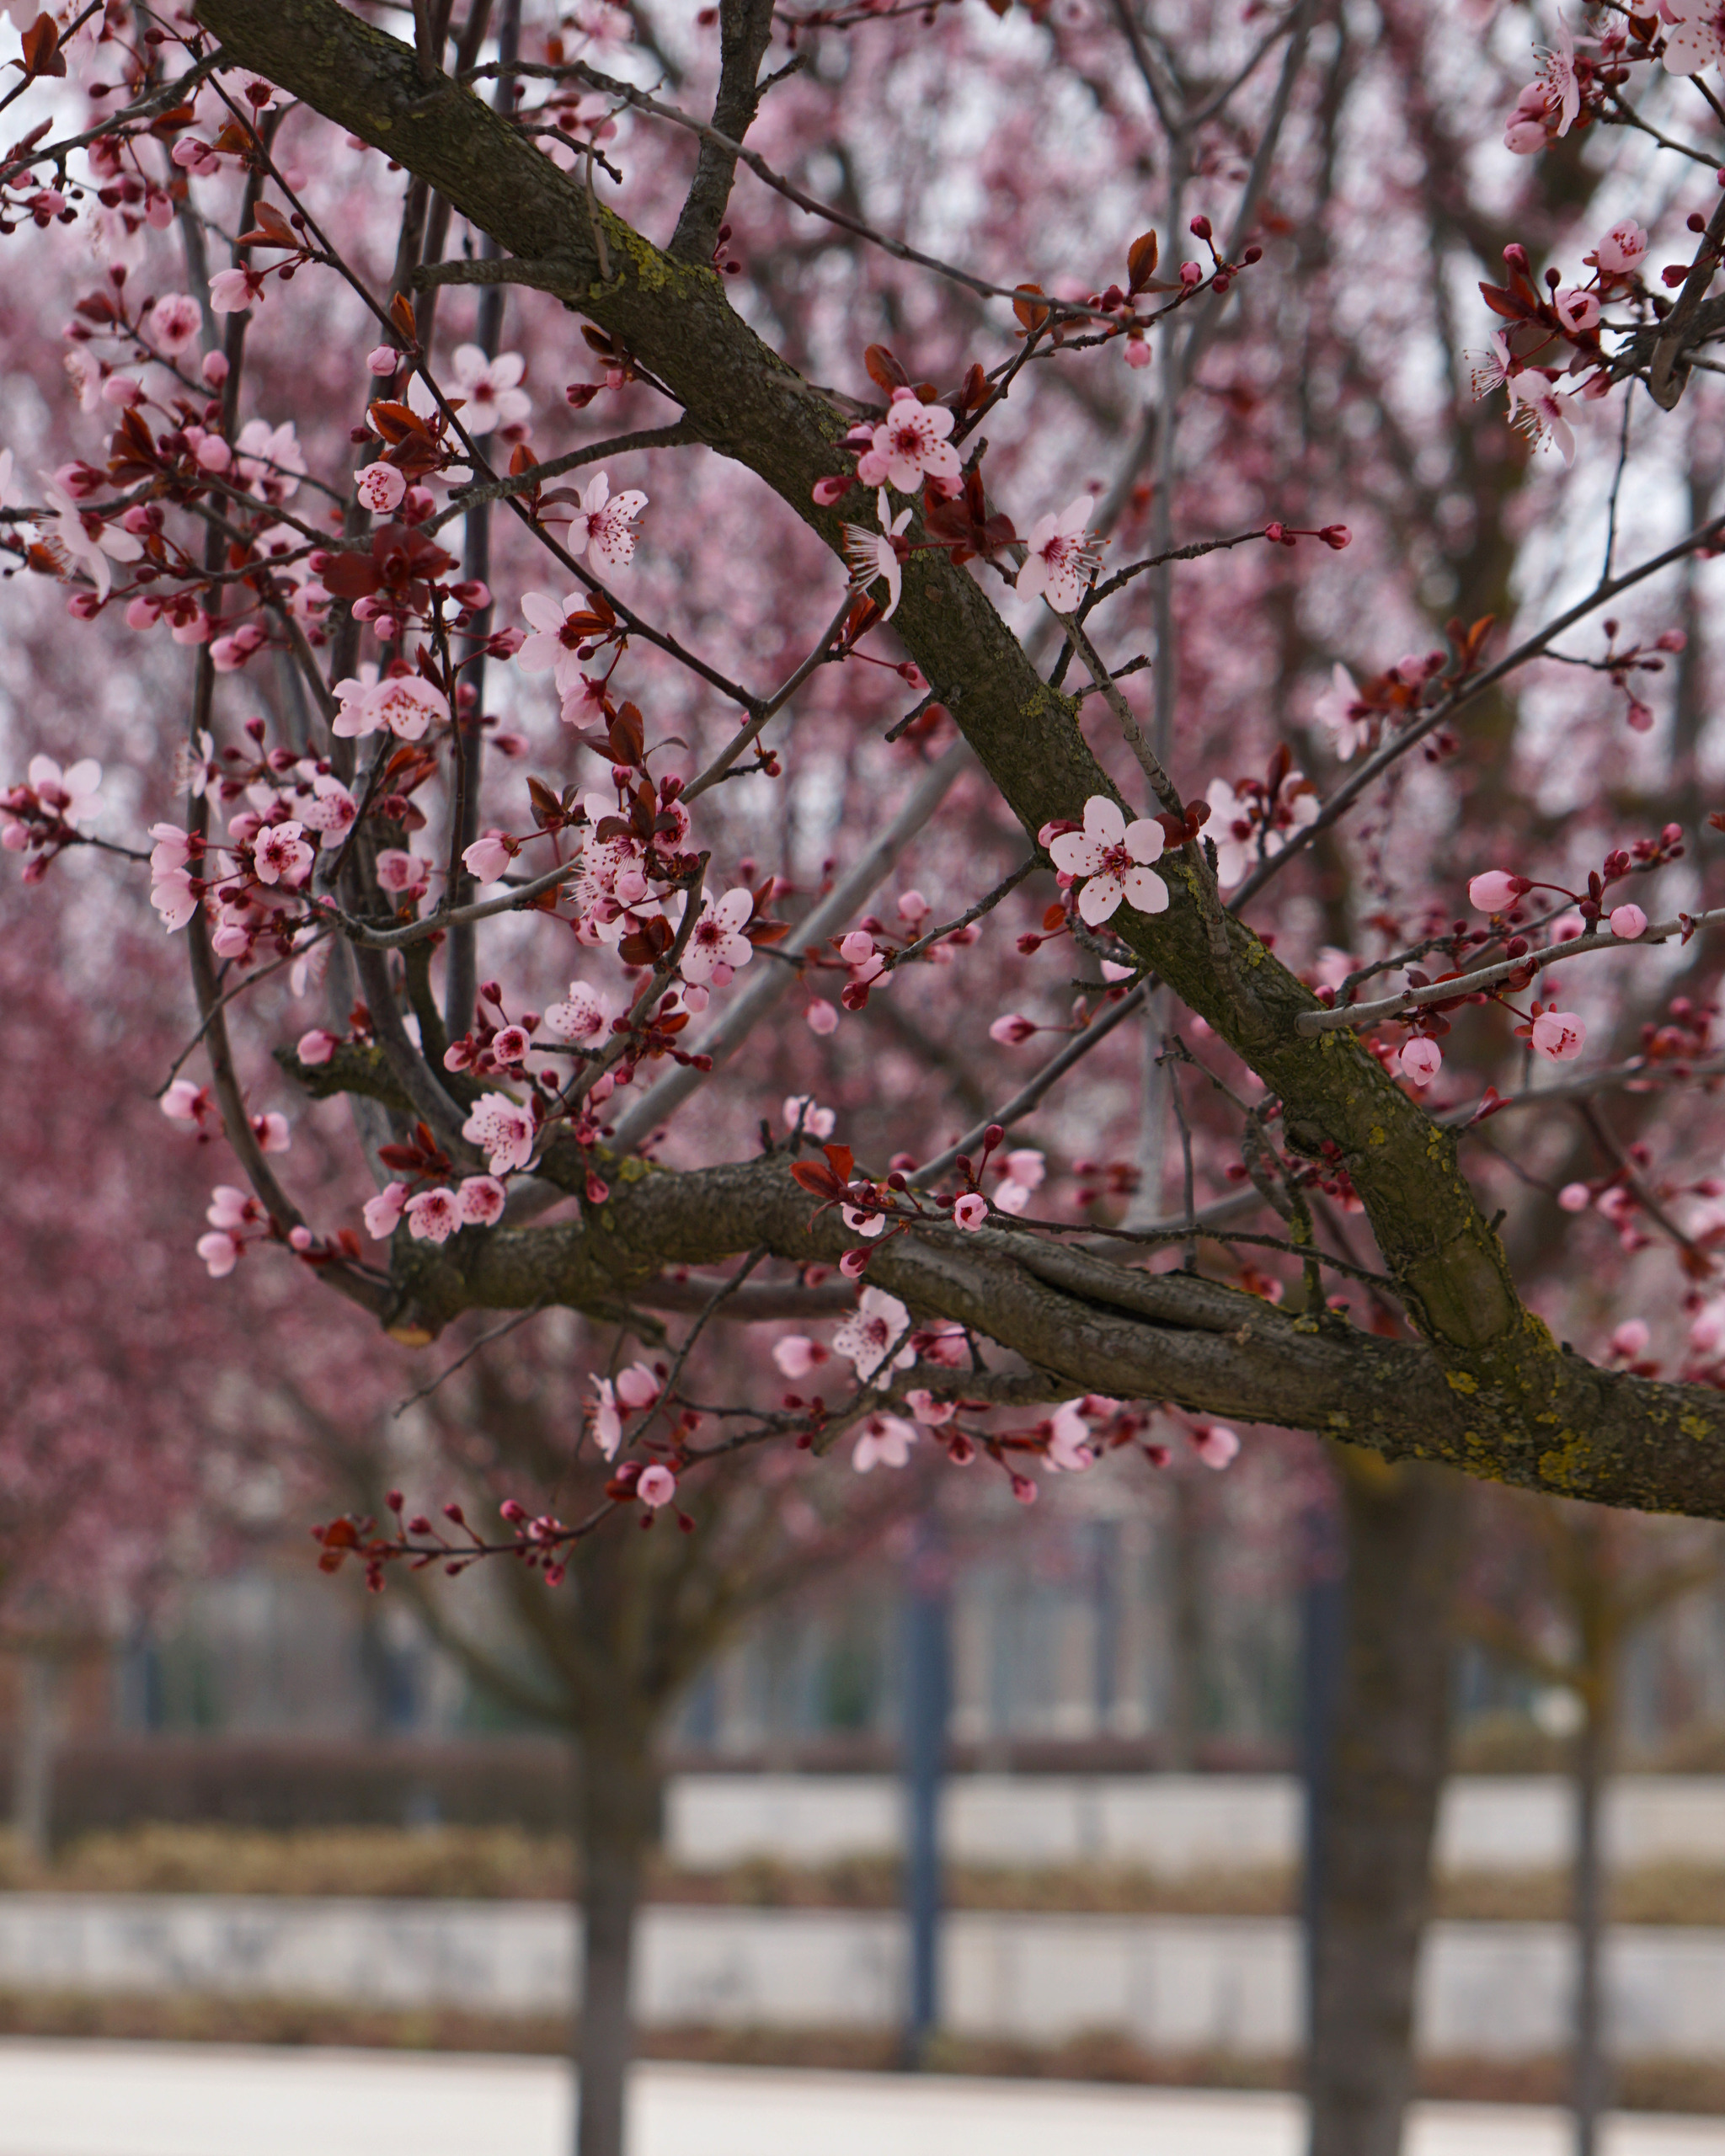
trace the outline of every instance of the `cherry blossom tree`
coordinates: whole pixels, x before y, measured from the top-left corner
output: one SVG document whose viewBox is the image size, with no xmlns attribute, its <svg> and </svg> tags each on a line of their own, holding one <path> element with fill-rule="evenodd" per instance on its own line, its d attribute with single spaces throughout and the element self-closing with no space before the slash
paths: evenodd
<svg viewBox="0 0 1725 2156">
<path fill-rule="evenodd" d="M 1 225 L 35 281 L 6 334 L 41 382 L 64 319 L 66 395 L 9 415 L 0 518 L 45 698 L 0 819 L 30 882 L 76 848 L 107 846 L 187 954 L 201 1045 L 195 1085 L 233 1155 L 199 1248 L 215 1278 L 296 1265 L 403 1342 L 564 1306 L 601 1324 L 654 1310 L 683 1333 L 650 1404 L 595 1352 L 578 1445 L 609 1464 L 602 1505 L 450 1533 L 350 1518 L 324 1533 L 374 1574 L 499 1552 L 553 1580 L 579 1540 L 671 1506 L 753 1448 L 834 1446 L 872 1472 L 942 1454 L 1035 1492 L 1039 1468 L 1135 1461 L 1255 1422 L 1599 1504 L 1720 1513 L 1714 769 L 1702 592 L 1718 540 L 1721 160 L 1707 9 L 1483 13 L 1464 29 L 1383 0 L 1368 30 L 1322 0 L 1258 13 L 1069 0 L 677 10 L 417 5 L 411 23 L 319 0 L 215 0 L 160 17 L 115 3 L 22 33 Z M 260 1102 L 270 1059 L 307 1097 L 350 1106 L 350 1177 L 302 1187 Z M 98 788 L 62 644 L 147 707 L 125 783 Z M 768 1331 L 724 1398 L 701 1389 L 719 1331 Z M 1645 1308 L 1657 1337 L 1632 1358 L 1610 1342 Z"/>
</svg>

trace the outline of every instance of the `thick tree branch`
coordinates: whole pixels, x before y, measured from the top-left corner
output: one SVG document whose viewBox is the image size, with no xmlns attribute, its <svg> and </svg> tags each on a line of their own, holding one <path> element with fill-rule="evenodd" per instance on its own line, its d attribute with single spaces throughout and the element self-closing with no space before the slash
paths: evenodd
<svg viewBox="0 0 1725 2156">
<path fill-rule="evenodd" d="M 755 119 L 760 94 L 756 79 L 772 35 L 773 0 L 722 0 L 718 9 L 722 58 L 720 82 L 713 117 L 713 132 L 702 136 L 697 171 L 667 251 L 678 260 L 705 264 L 713 259 L 734 176 L 737 156 L 715 139 L 719 136 L 741 144 Z"/>
<path fill-rule="evenodd" d="M 988 1250 L 899 1239 L 873 1262 L 880 1279 L 1012 1345 L 1039 1365 L 1073 1372 L 1074 1388 L 1183 1400 L 1458 1460 L 1472 1470 L 1625 1503 L 1717 1510 L 1722 1408 L 1712 1396 L 1605 1376 L 1567 1357 L 1519 1299 L 1503 1247 L 1460 1171 L 1454 1142 L 1348 1033 L 1302 1037 L 1296 1022 L 1316 1001 L 1237 917 L 1226 922 L 1228 965 L 1219 969 L 1193 864 L 1166 861 L 1170 906 L 1153 917 L 1123 906 L 1113 924 L 1140 960 L 1205 1019 L 1282 1102 L 1289 1144 L 1345 1166 L 1424 1348 L 1310 1333 L 1253 1305 L 1232 1333 L 1192 1331 L 1093 1305 Z M 270 77 L 425 179 L 503 248 L 536 264 L 534 280 L 621 339 L 681 403 L 697 437 L 756 472 L 838 554 L 842 516 L 811 499 L 815 480 L 851 468 L 841 448 L 848 417 L 798 376 L 734 312 L 713 271 L 674 259 L 585 193 L 478 98 L 447 80 L 426 91 L 413 51 L 327 0 L 202 0 L 198 14 L 239 63 Z M 1028 834 L 1114 790 L 1081 734 L 1074 702 L 1045 685 L 980 584 L 935 548 L 907 561 L 895 628 L 955 718 L 989 776 Z M 617 1189 L 611 1230 L 552 1226 L 490 1236 L 469 1276 L 459 1239 L 438 1255 L 404 1254 L 433 1315 L 482 1304 L 515 1308 L 546 1292 L 577 1302 L 597 1292 L 598 1251 L 623 1259 L 634 1193 Z M 638 1274 L 790 1239 L 773 1219 L 752 1219 L 740 1234 L 691 1216 L 670 1190 L 718 1190 L 736 1170 L 650 1184 L 654 1243 Z M 602 274 L 595 231 L 603 231 L 611 275 Z M 1245 997 L 1228 993 L 1229 974 L 1249 985 Z"/>
</svg>

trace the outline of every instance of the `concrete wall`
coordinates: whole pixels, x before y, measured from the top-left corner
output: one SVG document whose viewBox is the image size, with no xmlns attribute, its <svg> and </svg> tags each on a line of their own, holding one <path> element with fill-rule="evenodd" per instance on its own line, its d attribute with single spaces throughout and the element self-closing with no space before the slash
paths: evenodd
<svg viewBox="0 0 1725 2156">
<path fill-rule="evenodd" d="M 1287 1776 L 954 1776 L 948 1784 L 943 1822 L 948 1855 L 957 1861 L 1027 1865 L 1111 1860 L 1168 1872 L 1293 1865 L 1299 1860 L 1301 1809 L 1299 1786 Z M 762 1854 L 803 1864 L 900 1846 L 900 1793 L 890 1777 L 695 1774 L 676 1778 L 668 1793 L 667 1839 L 673 1855 L 691 1865 L 713 1865 Z M 1557 1777 L 1470 1777 L 1450 1781 L 1440 1812 L 1438 1860 L 1443 1869 L 1548 1869 L 1567 1863 L 1572 1845 L 1570 1791 Z M 1647 1776 L 1619 1778 L 1607 1795 L 1605 1836 L 1614 1865 L 1681 1860 L 1725 1865 L 1725 1777 Z"/>
<path fill-rule="evenodd" d="M 576 1950 L 569 1912 L 558 1904 L 310 1900 L 262 1897 L 0 1895 L 0 1986 L 85 1991 L 190 1993 L 328 2000 L 386 2007 L 446 2005 L 500 2012 L 560 2011 L 571 1999 Z M 964 1913 L 948 1918 L 943 1940 L 947 2023 L 961 2032 L 1051 2041 L 1088 2030 L 1119 2030 L 1153 2049 L 1285 2054 L 1299 2041 L 1300 1959 L 1298 1929 L 1290 1920 Z M 648 2023 L 880 2027 L 900 2019 L 905 1989 L 904 1929 L 890 1913 L 654 1906 L 644 1913 L 638 1976 L 637 2007 Z M 1419 2037 L 1427 2051 L 1511 2057 L 1560 2049 L 1565 2041 L 1572 1952 L 1565 1929 L 1557 1925 L 1439 1924 L 1429 1936 L 1419 1991 Z M 1613 2041 L 1620 2056 L 1655 2053 L 1725 2059 L 1725 1931 L 1621 1927 L 1610 1936 L 1606 1968 Z"/>
</svg>

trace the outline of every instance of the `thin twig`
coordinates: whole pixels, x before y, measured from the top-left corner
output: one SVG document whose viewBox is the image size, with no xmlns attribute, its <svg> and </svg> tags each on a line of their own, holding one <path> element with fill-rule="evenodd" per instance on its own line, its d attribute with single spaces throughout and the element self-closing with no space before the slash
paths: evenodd
<svg viewBox="0 0 1725 2156">
<path fill-rule="evenodd" d="M 544 1310 L 550 1299 L 542 1295 L 534 1303 L 478 1338 L 454 1361 L 428 1384 L 398 1403 L 392 1412 L 391 1420 L 397 1420 L 413 1406 L 435 1394 L 443 1384 L 487 1347 L 511 1332 Z"/>
</svg>

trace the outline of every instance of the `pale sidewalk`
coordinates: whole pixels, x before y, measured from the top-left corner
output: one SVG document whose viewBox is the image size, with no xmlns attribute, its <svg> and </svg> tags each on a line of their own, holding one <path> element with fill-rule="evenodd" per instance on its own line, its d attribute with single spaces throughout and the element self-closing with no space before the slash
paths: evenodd
<svg viewBox="0 0 1725 2156">
<path fill-rule="evenodd" d="M 563 2156 L 568 2145 L 565 2080 L 556 2062 L 350 2052 L 0 2040 L 0 2156 Z M 1089 2088 L 1082 2085 L 648 2064 L 637 2071 L 633 2156 L 1299 2156 L 1299 2105 L 1287 2097 Z M 1412 2134 L 1409 2156 L 1564 2156 L 1568 2136 L 1560 2115 L 1517 2108 L 1423 2106 Z M 1725 2156 L 1725 2119 L 1614 2119 L 1605 2137 L 1606 2156 Z"/>
</svg>

